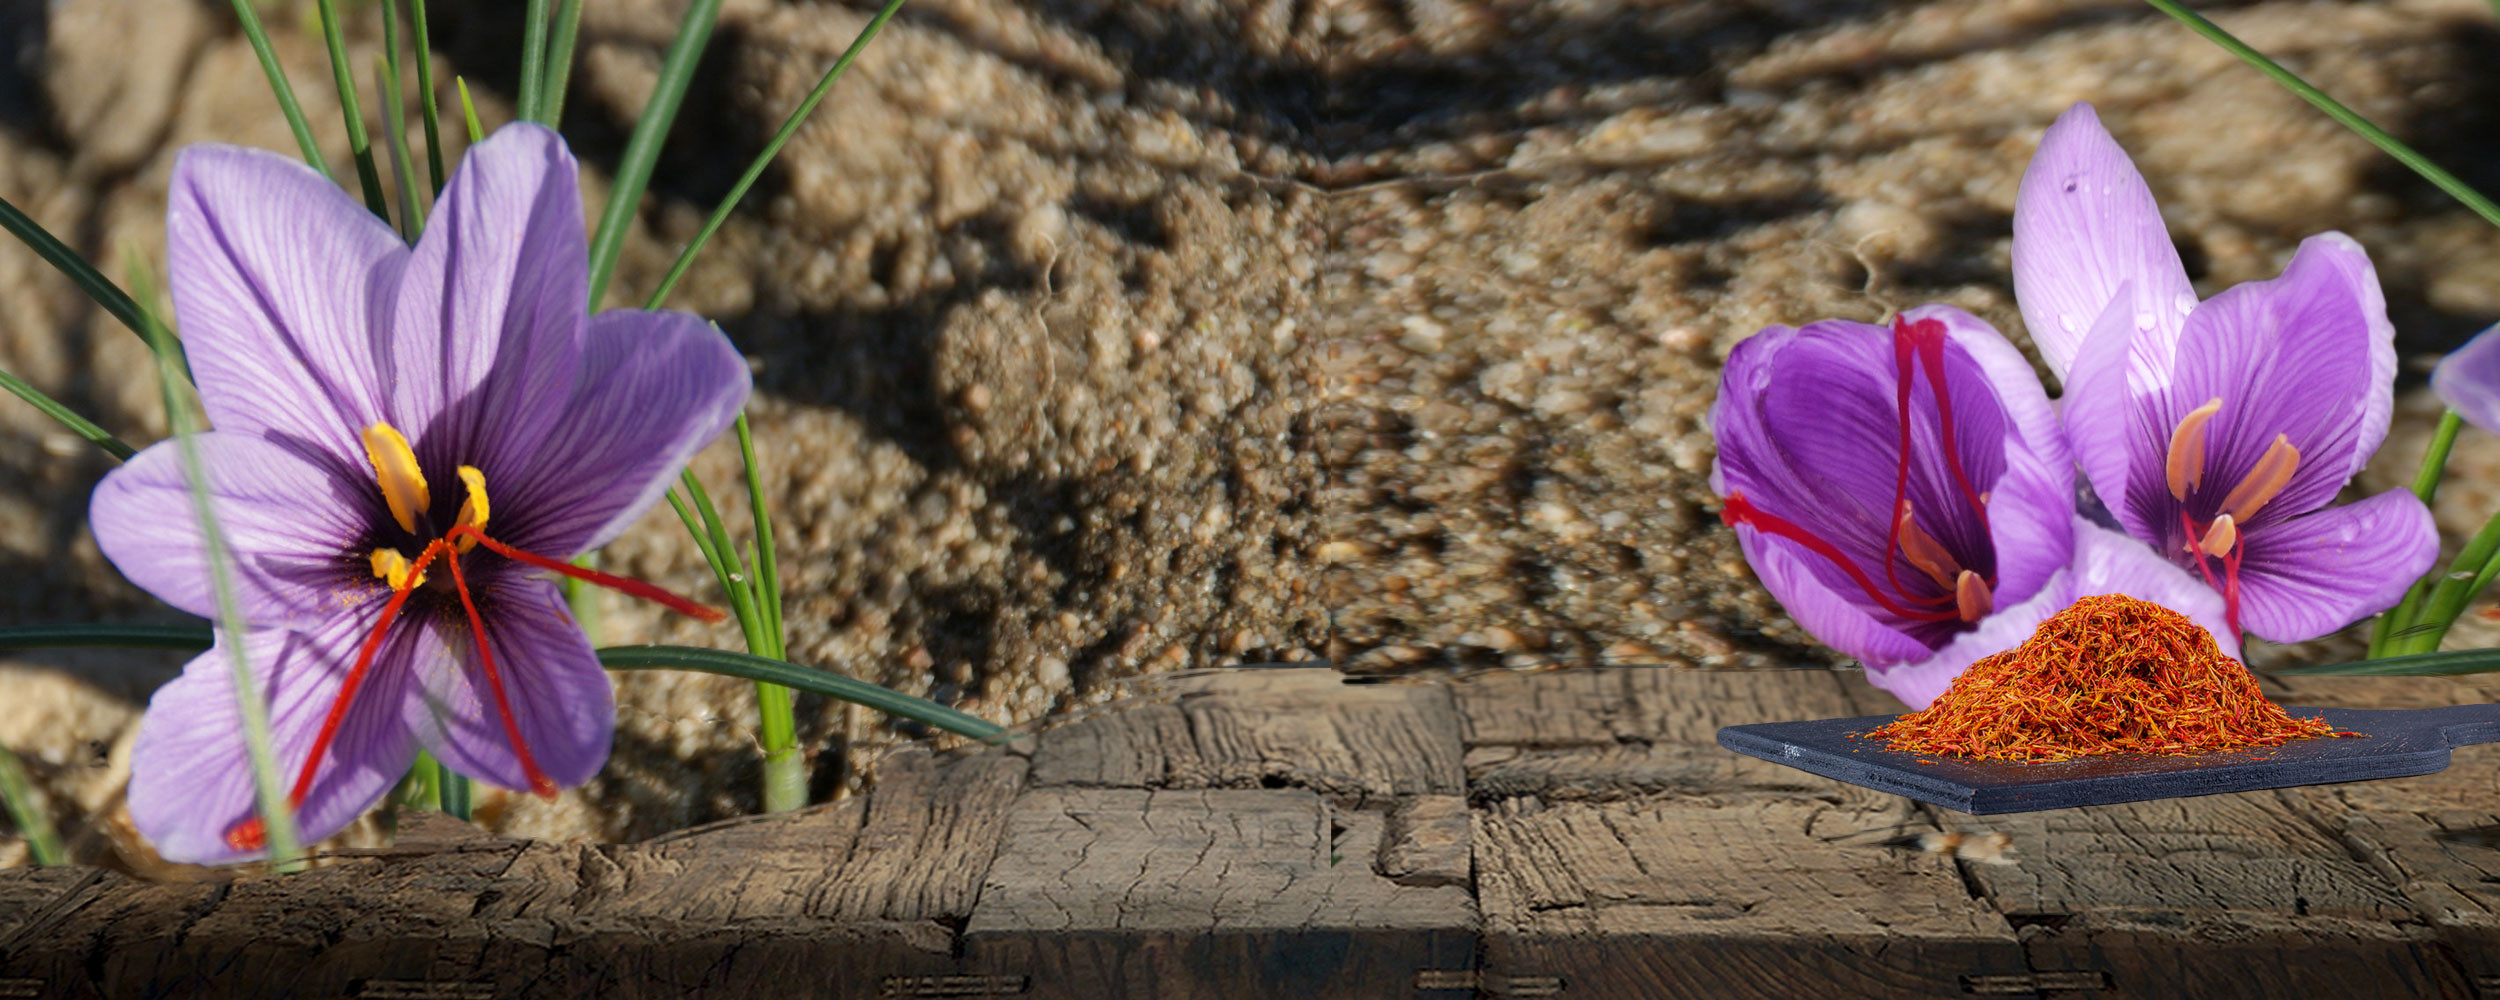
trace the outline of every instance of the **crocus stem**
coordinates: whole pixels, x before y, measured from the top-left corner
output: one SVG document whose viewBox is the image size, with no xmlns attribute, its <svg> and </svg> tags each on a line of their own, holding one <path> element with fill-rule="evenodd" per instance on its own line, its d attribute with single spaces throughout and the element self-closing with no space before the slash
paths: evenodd
<svg viewBox="0 0 2500 1000">
<path fill-rule="evenodd" d="M 2500 206 L 2377 126 L 2210 21 L 2173 0 L 2145 0 L 2150 5 L 2177 20 L 2254 67 L 2390 155 L 2494 225 L 2500 227 Z"/>
<path fill-rule="evenodd" d="M 438 98 L 432 76 L 429 26 L 424 0 L 410 0 L 410 18 L 412 23 L 417 82 L 422 98 L 422 117 L 428 157 L 429 174 L 433 191 L 438 194 L 446 182 L 439 118 Z"/>
<path fill-rule="evenodd" d="M 589 302 L 596 311 L 612 276 L 630 222 L 643 195 L 654 164 L 717 21 L 723 0 L 692 0 L 664 57 L 658 79 L 620 159 L 610 193 L 589 245 Z"/>
<path fill-rule="evenodd" d="M 38 802 L 31 781 L 18 757 L 4 746 L 0 746 L 0 800 L 4 800 L 8 812 L 19 833 L 27 842 L 33 861 L 38 865 L 56 865 L 64 863 L 65 857 L 61 842 L 46 809 Z"/>
<path fill-rule="evenodd" d="M 326 176 L 331 176 L 330 171 L 257 13 L 255 0 L 232 0 L 231 6 L 264 71 L 280 109 L 297 141 L 305 162 Z"/>
<path fill-rule="evenodd" d="M 526 0 L 524 30 L 516 103 L 516 116 L 523 120 L 539 121 L 539 102 L 544 73 L 545 37 L 547 26 L 548 0 Z"/>
<path fill-rule="evenodd" d="M 396 67 L 389 65 L 387 60 L 377 60 L 377 78 L 381 95 L 384 126 L 400 203 L 399 223 L 403 239 L 413 245 L 421 234 L 424 226 L 424 209 L 419 200 L 413 162 L 400 113 L 402 95 L 398 83 Z"/>
<path fill-rule="evenodd" d="M 581 0 L 564 0 L 557 11 L 553 34 L 548 44 L 544 77 L 540 93 L 541 113 L 540 121 L 552 128 L 557 127 L 560 122 L 569 82 L 583 4 Z"/>
<path fill-rule="evenodd" d="M 453 771 L 438 761 L 431 761 L 434 772 L 434 782 L 442 812 L 464 822 L 472 819 L 471 786 L 468 778 Z"/>
<path fill-rule="evenodd" d="M 2449 627 L 2461 613 L 2476 591 L 2475 585 L 2486 567 L 2500 551 L 2500 514 L 2496 514 L 2477 531 L 2433 585 L 2417 620 L 2410 627 L 2418 630 L 2394 641 L 2389 652 L 2397 654 L 2411 654 L 2435 652 Z"/>
<path fill-rule="evenodd" d="M 2412 486 L 2413 491 L 2426 507 L 2432 505 L 2448 457 L 2463 423 L 2461 416 L 2451 409 L 2444 412 L 2434 432 Z M 2367 655 L 2372 658 L 2389 655 L 2396 633 L 2416 625 L 2422 604 L 2438 578 L 2434 574 L 2416 582 L 2395 609 L 2381 614 L 2374 624 Z"/>
<path fill-rule="evenodd" d="M 319 0 L 317 5 L 333 71 L 334 85 L 342 106 L 342 113 L 351 153 L 366 203 L 373 212 L 387 221 L 389 217 L 386 200 L 365 128 L 334 0 Z"/>
<path fill-rule="evenodd" d="M 151 344 L 157 347 L 158 380 L 171 431 L 190 492 L 195 519 L 199 525 L 221 625 L 229 638 L 227 661 L 252 775 L 270 866 L 280 872 L 301 870 L 302 862 L 294 814 L 277 767 L 268 720 L 268 707 L 248 661 L 248 625 L 234 591 L 229 555 L 215 516 L 205 467 L 197 445 L 198 422 L 181 391 L 183 381 L 176 365 L 172 334 L 143 309 L 141 322 Z M 148 298 L 143 272 L 133 266 L 133 286 L 142 289 L 138 299 Z"/>
</svg>

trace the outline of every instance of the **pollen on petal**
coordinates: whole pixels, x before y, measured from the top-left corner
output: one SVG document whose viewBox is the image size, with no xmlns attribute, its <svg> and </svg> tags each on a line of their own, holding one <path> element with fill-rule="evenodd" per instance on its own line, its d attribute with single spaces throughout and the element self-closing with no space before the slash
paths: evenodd
<svg viewBox="0 0 2500 1000">
<path fill-rule="evenodd" d="M 2201 484 L 2205 454 L 2205 426 L 2218 412 L 2222 404 L 2221 398 L 2214 398 L 2182 417 L 2171 435 L 2165 469 L 2168 488 L 2175 500 L 2185 501 L 2188 492 Z"/>
<path fill-rule="evenodd" d="M 384 499 L 395 521 L 406 531 L 416 532 L 416 515 L 430 507 L 430 492 L 422 470 L 405 437 L 387 422 L 378 422 L 362 431 L 362 440 L 369 459 L 374 467 Z"/>
<path fill-rule="evenodd" d="M 371 566 L 375 577 L 384 580 L 394 591 L 411 589 L 424 583 L 425 577 L 422 572 L 411 573 L 411 563 L 401 552 L 392 548 L 377 548 L 370 555 Z"/>
</svg>

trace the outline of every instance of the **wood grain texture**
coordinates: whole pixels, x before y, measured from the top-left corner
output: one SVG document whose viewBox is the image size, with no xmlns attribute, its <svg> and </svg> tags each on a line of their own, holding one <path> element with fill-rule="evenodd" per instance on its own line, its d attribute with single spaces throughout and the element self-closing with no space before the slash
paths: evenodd
<svg viewBox="0 0 2500 1000">
<path fill-rule="evenodd" d="M 1458 794 L 1464 785 L 1459 712 L 1447 688 L 1437 684 L 1349 684 L 1341 674 L 1327 668 L 1264 668 L 1183 678 L 1160 686 L 1176 701 L 1092 717 L 1041 733 L 1034 754 L 1034 784 L 1106 787 L 1233 788 L 1291 785 L 1358 800 L 1418 794 Z"/>
</svg>

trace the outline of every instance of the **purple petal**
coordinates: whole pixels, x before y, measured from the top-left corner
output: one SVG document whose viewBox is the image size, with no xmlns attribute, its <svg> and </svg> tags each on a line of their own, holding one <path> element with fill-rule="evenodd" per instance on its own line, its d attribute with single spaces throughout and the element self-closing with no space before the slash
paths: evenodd
<svg viewBox="0 0 2500 1000">
<path fill-rule="evenodd" d="M 388 412 L 429 469 L 473 464 L 490 473 L 509 476 L 558 416 L 581 365 L 581 343 L 587 311 L 586 248 L 575 161 L 557 134 L 533 123 L 515 123 L 470 149 L 445 189 L 412 258 L 394 311 L 393 338 L 382 374 L 389 393 Z"/>
<path fill-rule="evenodd" d="M 2157 403 L 2153 421 L 2164 436 L 2182 415 L 2213 398 L 2224 402 L 2207 429 L 2207 490 L 2231 488 L 2253 468 L 2279 433 L 2286 436 L 2302 457 L 2290 484 L 2242 528 L 2316 509 L 2330 502 L 2383 441 L 2391 412 L 2395 361 L 2392 329 L 2374 272 L 2363 249 L 2342 234 L 2328 233 L 2306 239 L 2280 278 L 2237 285 L 2197 308 L 2180 340 L 2173 384 Z M 2163 452 L 2151 451 L 2136 457 L 2159 473 Z"/>
<path fill-rule="evenodd" d="M 489 631 L 493 655 L 518 728 L 541 771 L 559 786 L 579 785 L 595 775 L 606 760 L 615 727 L 615 702 L 609 680 L 554 584 L 542 579 L 512 578 L 479 589 L 480 610 Z M 462 615 L 456 605 L 428 629 L 411 665 L 422 696 L 407 700 L 403 718 L 424 747 L 454 771 L 507 788 L 528 791 L 531 785 L 514 749 Z"/>
<path fill-rule="evenodd" d="M 2465 420 L 2489 433 L 2500 433 L 2500 324 L 2487 329 L 2440 361 L 2433 373 L 2431 383 L 2435 393 Z"/>
<path fill-rule="evenodd" d="M 2239 638 L 2228 628 L 2223 599 L 2192 571 L 2167 560 L 2147 545 L 2124 534 L 2078 519 L 2076 526 L 2076 573 L 2072 582 L 2073 599 L 2110 594 L 2122 594 L 2184 614 L 2211 632 L 2223 654 L 2239 657 Z"/>
<path fill-rule="evenodd" d="M 2351 504 L 2319 510 L 2243 533 L 2244 555 L 2240 573 L 2243 624 L 2251 633 L 2276 642 L 2296 642 L 2321 636 L 2396 604 L 2410 585 L 2430 569 L 2439 545 L 2429 510 L 2408 490 L 2393 490 Z"/>
<path fill-rule="evenodd" d="M 655 503 L 694 453 L 733 423 L 749 392 L 750 378 L 742 356 L 714 326 L 686 314 L 612 310 L 593 318 L 586 341 L 580 382 L 533 458 L 506 486 L 511 500 L 498 496 L 496 510 L 513 512 L 495 533 L 516 546 L 555 556 L 567 556 L 608 543 Z"/>
<path fill-rule="evenodd" d="M 1972 380 L 1985 386 L 2003 412 L 2002 425 L 2011 435 L 2004 449 L 2005 472 L 1997 478 L 1989 501 L 1991 540 L 1996 556 L 1996 586 L 2000 599 L 2020 602 L 2044 587 L 2052 574 L 2069 563 L 2072 542 L 2066 524 L 2074 515 L 2073 461 L 2065 431 L 2030 364 L 1993 326 L 1955 307 L 1928 304 L 1903 313 L 1912 321 L 1932 319 L 1944 322 L 1952 342 L 1963 348 L 1984 378 Z M 1956 379 L 1954 400 L 1958 411 L 1965 396 Z"/>
<path fill-rule="evenodd" d="M 2102 126 L 2090 105 L 2078 103 L 2050 126 L 2021 183 L 2014 219 L 2013 271 L 2017 297 L 2028 332 L 2053 371 L 2063 378 L 2091 326 L 2124 289 L 2133 291 L 2129 309 L 2144 332 L 2134 345 L 2134 362 L 2150 373 L 2165 369 L 2185 318 L 2197 299 L 2148 187 L 2125 153 Z"/>
<path fill-rule="evenodd" d="M 378 505 L 373 489 L 344 481 L 329 463 L 317 464 L 283 446 L 242 432 L 203 433 L 196 439 L 216 518 L 231 557 L 235 590 L 246 619 L 256 625 L 310 627 L 336 616 L 343 601 L 358 600 L 377 588 L 343 557 L 360 540 Z M 218 613 L 199 526 L 176 443 L 168 441 L 146 449 L 101 480 L 91 502 L 90 520 L 100 549 L 132 582 L 181 610 L 213 619 Z"/>
<path fill-rule="evenodd" d="M 172 172 L 167 227 L 170 289 L 204 407 L 217 429 L 309 442 L 352 468 L 363 460 L 358 434 L 380 414 L 375 354 L 408 252 L 391 228 L 321 175 L 293 159 L 262 151 L 220 146 L 192 146 L 181 153 Z"/>
<path fill-rule="evenodd" d="M 1865 597 L 1852 583 L 1832 584 L 1823 579 L 1828 562 L 1788 541 L 1747 529 L 1738 529 L 1739 544 L 1764 586 L 1778 599 L 1783 609 L 1808 633 L 1831 648 L 1875 667 L 1917 661 L 1930 655 L 1928 645 L 1869 613 Z"/>
<path fill-rule="evenodd" d="M 2076 356 L 2061 401 L 2063 418 L 2077 462 L 2090 486 L 2128 533 L 2152 545 L 2164 540 L 2166 524 L 2157 525 L 2154 519 L 2173 513 L 2165 476 L 2169 426 L 2156 426 L 2158 393 L 2146 395 L 2131 384 L 2130 346 L 2136 332 L 2129 305 L 2122 299 L 2113 301 L 2094 324 Z"/>
<path fill-rule="evenodd" d="M 256 814 L 253 784 L 228 661 L 233 635 L 220 631 L 215 648 L 188 663 L 179 677 L 156 691 L 141 722 L 132 761 L 128 800 L 134 824 L 166 859 L 207 865 L 240 860 L 259 854 L 232 849 L 224 833 Z M 263 697 L 269 700 L 273 746 L 282 782 L 291 789 L 338 695 L 343 679 L 381 603 L 368 601 L 310 631 L 256 630 L 246 634 L 246 655 Z M 414 760 L 414 744 L 399 714 L 406 697 L 406 671 L 373 669 L 356 696 L 296 817 L 306 844 L 336 834 L 386 795 Z"/>
</svg>

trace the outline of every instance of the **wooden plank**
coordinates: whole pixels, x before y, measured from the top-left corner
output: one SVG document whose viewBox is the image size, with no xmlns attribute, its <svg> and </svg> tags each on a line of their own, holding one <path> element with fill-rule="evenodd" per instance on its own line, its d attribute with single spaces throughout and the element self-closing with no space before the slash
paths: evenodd
<svg viewBox="0 0 2500 1000">
<path fill-rule="evenodd" d="M 1124 996 L 1218 997 L 1261 996 L 1372 997 L 1410 994 L 1419 972 L 1469 969 L 1473 958 L 1474 906 L 1461 886 L 1404 886 L 1374 870 L 1387 820 L 1381 812 L 1340 810 L 1308 789 L 1168 790 L 1048 787 L 1031 789 L 1019 800 L 965 935 L 965 948 L 978 972 L 1028 978 L 1034 996 L 1090 998 Z"/>
<path fill-rule="evenodd" d="M 1721 725 L 1854 714 L 1854 707 L 1838 676 L 1828 671 L 1714 671 L 1667 668 L 1606 668 L 1592 671 L 1483 676 L 1455 685 L 1470 726 L 1467 762 L 1470 796 L 1479 802 L 1532 795 L 1546 800 L 1602 800 L 1663 794 L 1710 796 L 1742 791 L 1821 796 L 1832 801 L 1872 802 L 1875 793 L 1782 766 L 1726 752 L 1715 743 Z"/>
<path fill-rule="evenodd" d="M 1401 801 L 1389 813 L 1376 868 L 1383 875 L 1405 885 L 1469 885 L 1472 877 L 1472 819 L 1465 799 L 1458 796 L 1417 796 Z"/>
<path fill-rule="evenodd" d="M 1292 785 L 1354 800 L 1417 794 L 1458 794 L 1464 787 L 1459 714 L 1448 690 L 1439 684 L 1349 684 L 1344 676 L 1329 668 L 1262 668 L 1193 676 L 1164 684 L 1176 701 L 1094 716 L 1040 733 L 1034 753 L 1033 783 L 1042 786 L 1205 788 L 1253 788 Z"/>
<path fill-rule="evenodd" d="M 2002 917 L 1971 897 L 1951 863 L 1935 856 L 1829 842 L 1863 830 L 1887 828 L 1908 817 L 1902 805 L 1852 809 L 1796 797 L 1765 797 L 1729 804 L 1676 800 L 1543 804 L 1531 799 L 1504 801 L 1477 815 L 1478 895 L 1485 919 L 1486 976 L 1507 983 L 1555 983 L 1569 995 L 1719 998 L 1826 996 L 1925 997 L 1962 993 L 1962 978 L 2028 974 L 2015 933 Z"/>
</svg>

